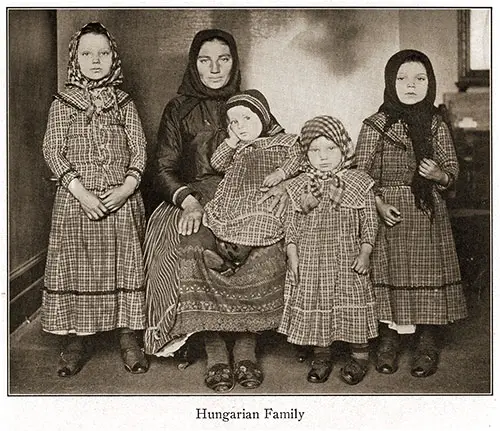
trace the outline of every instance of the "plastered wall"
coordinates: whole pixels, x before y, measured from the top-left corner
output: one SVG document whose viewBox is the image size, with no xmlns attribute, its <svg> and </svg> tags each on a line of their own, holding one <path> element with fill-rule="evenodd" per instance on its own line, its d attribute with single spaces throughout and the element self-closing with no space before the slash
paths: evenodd
<svg viewBox="0 0 500 431">
<path fill-rule="evenodd" d="M 231 32 L 237 41 L 242 64 L 243 88 L 258 88 L 268 97 L 273 111 L 284 127 L 291 132 L 298 132 L 304 121 L 317 114 L 333 114 L 344 121 L 353 138 L 357 137 L 362 120 L 376 110 L 382 101 L 383 87 L 383 69 L 388 58 L 399 49 L 412 47 L 426 52 L 434 63 L 438 79 L 437 103 L 442 103 L 442 94 L 455 89 L 457 48 L 456 29 L 456 10 L 345 9 L 197 9 L 179 10 L 173 9 L 106 10 L 58 10 L 58 81 L 61 89 L 65 79 L 68 41 L 72 33 L 91 20 L 100 20 L 114 35 L 118 42 L 123 62 L 126 79 L 123 88 L 135 97 L 152 150 L 161 113 L 166 102 L 175 95 L 183 73 L 191 40 L 197 31 L 210 27 L 218 27 Z"/>
</svg>

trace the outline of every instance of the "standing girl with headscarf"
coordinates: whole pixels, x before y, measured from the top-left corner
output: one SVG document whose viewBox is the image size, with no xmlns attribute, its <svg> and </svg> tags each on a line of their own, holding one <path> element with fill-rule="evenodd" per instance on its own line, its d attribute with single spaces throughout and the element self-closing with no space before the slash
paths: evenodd
<svg viewBox="0 0 500 431">
<path fill-rule="evenodd" d="M 303 173 L 291 181 L 287 187 L 290 198 L 286 227 L 286 239 L 289 270 L 286 277 L 284 313 L 278 331 L 287 335 L 288 341 L 300 346 L 314 346 L 312 366 L 307 376 L 308 382 L 321 383 L 327 380 L 333 367 L 330 346 L 335 340 L 350 343 L 352 354 L 339 373 L 343 381 L 352 385 L 359 383 L 367 372 L 369 359 L 368 340 L 377 336 L 377 324 L 375 312 L 375 299 L 369 276 L 369 261 L 377 230 L 377 218 L 372 187 L 374 182 L 366 173 L 351 169 L 354 156 L 354 146 L 345 128 L 338 119 L 327 116 L 320 116 L 307 121 L 301 130 L 300 141 L 304 155 Z"/>
<path fill-rule="evenodd" d="M 397 370 L 400 339 L 400 334 L 417 333 L 417 341 L 410 373 L 416 377 L 430 376 L 437 370 L 439 351 L 437 332 L 438 327 L 466 317 L 466 308 L 457 256 L 445 202 L 441 194 L 455 182 L 458 174 L 458 164 L 450 131 L 434 104 L 436 93 L 436 80 L 431 62 L 425 54 L 414 50 L 403 50 L 392 56 L 386 65 L 384 100 L 378 112 L 365 120 L 360 132 L 357 149 L 357 162 L 359 168 L 367 171 L 375 181 L 376 204 L 381 222 L 373 257 L 373 279 L 377 300 L 377 309 L 380 322 L 380 338 L 377 353 L 376 370 L 389 375 Z"/>
<path fill-rule="evenodd" d="M 148 368 L 148 363 L 136 339 L 135 330 L 144 330 L 146 321 L 142 246 L 145 224 L 144 206 L 138 188 L 146 161 L 146 142 L 138 112 L 129 95 L 118 88 L 123 79 L 120 61 L 114 39 L 102 24 L 92 21 L 74 35 L 70 42 L 68 74 L 65 91 L 58 93 L 51 106 L 43 146 L 45 160 L 58 180 L 49 242 L 42 307 L 42 327 L 47 332 L 64 335 L 67 342 L 61 354 L 58 373 L 62 378 L 78 373 L 88 359 L 92 350 L 90 335 L 97 332 L 118 329 L 122 357 L 126 370 L 132 373 L 145 373 Z"/>
</svg>

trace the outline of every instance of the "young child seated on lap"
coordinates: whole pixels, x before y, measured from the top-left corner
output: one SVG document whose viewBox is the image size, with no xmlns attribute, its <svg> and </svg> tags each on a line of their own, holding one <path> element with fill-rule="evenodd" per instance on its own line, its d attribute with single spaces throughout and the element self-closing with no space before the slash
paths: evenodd
<svg viewBox="0 0 500 431">
<path fill-rule="evenodd" d="M 300 165 L 300 149 L 297 143 L 297 135 L 285 133 L 270 111 L 267 100 L 258 90 L 252 89 L 233 96 L 226 103 L 229 137 L 217 148 L 211 159 L 212 167 L 226 174 L 219 185 L 213 198 L 205 207 L 204 223 L 216 236 L 214 248 L 205 250 L 204 260 L 207 267 L 229 275 L 242 265 L 254 247 L 268 246 L 283 239 L 284 231 L 281 219 L 270 212 L 266 204 L 258 202 L 265 190 L 298 173 Z"/>
</svg>

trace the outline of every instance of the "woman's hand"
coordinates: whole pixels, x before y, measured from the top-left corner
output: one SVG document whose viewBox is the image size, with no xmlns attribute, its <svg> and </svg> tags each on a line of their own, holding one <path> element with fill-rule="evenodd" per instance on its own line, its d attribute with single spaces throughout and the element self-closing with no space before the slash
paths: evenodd
<svg viewBox="0 0 500 431">
<path fill-rule="evenodd" d="M 277 217 L 281 217 L 285 211 L 288 200 L 288 195 L 286 189 L 285 183 L 281 183 L 269 189 L 266 187 L 261 187 L 260 190 L 266 193 L 258 200 L 257 204 L 262 204 L 269 199 L 271 199 L 269 206 L 268 211 L 272 213 Z"/>
<path fill-rule="evenodd" d="M 127 176 L 123 184 L 119 186 L 112 188 L 102 195 L 100 197 L 103 203 L 110 212 L 114 212 L 121 208 L 128 199 L 134 192 L 136 188 L 137 184 L 137 180 L 133 177 Z"/>
<path fill-rule="evenodd" d="M 271 187 L 275 186 L 284 181 L 286 176 L 284 171 L 281 169 L 276 169 L 276 170 L 269 174 L 265 177 L 262 183 L 261 190 L 263 189 L 267 189 Z"/>
<path fill-rule="evenodd" d="M 372 246 L 367 243 L 363 243 L 361 247 L 360 253 L 358 255 L 355 259 L 351 267 L 352 270 L 361 275 L 367 275 L 369 271 L 370 255 L 372 250 Z"/>
<path fill-rule="evenodd" d="M 109 210 L 99 198 L 99 197 L 85 188 L 77 178 L 76 178 L 69 183 L 68 189 L 72 194 L 79 202 L 82 209 L 86 215 L 90 220 L 96 221 L 101 219 L 105 217 L 109 214 Z"/>
<path fill-rule="evenodd" d="M 202 206 L 196 198 L 192 195 L 188 195 L 181 204 L 182 210 L 178 224 L 178 233 L 181 235 L 188 236 L 193 233 L 197 233 L 203 220 L 204 210 Z"/>
<path fill-rule="evenodd" d="M 291 243 L 287 245 L 287 266 L 289 271 L 293 282 L 296 286 L 299 282 L 299 261 L 297 248 L 296 244 Z"/>
<path fill-rule="evenodd" d="M 425 158 L 420 162 L 418 169 L 418 174 L 427 179 L 435 182 L 443 186 L 447 185 L 449 181 L 448 175 L 442 170 L 436 162 L 431 159 Z"/>
<path fill-rule="evenodd" d="M 384 223 L 390 227 L 392 227 L 398 223 L 402 220 L 401 214 L 397 208 L 391 205 L 384 202 L 380 197 L 376 197 L 376 205 L 378 213 L 380 217 L 384 222 Z"/>
</svg>

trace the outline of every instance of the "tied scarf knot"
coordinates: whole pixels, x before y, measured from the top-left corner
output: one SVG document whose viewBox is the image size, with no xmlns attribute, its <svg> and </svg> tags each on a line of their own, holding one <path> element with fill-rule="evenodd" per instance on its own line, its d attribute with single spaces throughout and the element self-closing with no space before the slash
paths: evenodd
<svg viewBox="0 0 500 431">
<path fill-rule="evenodd" d="M 113 106 L 113 113 L 114 119 L 117 124 L 123 124 L 123 120 L 120 108 L 119 107 L 116 92 L 114 87 L 106 87 L 94 89 L 90 89 L 86 86 L 85 91 L 85 96 L 88 102 L 86 113 L 87 122 L 90 123 L 93 117 L 101 114 L 105 105 L 109 104 L 110 99 Z"/>
<path fill-rule="evenodd" d="M 302 211 L 306 214 L 318 206 L 323 195 L 326 195 L 332 201 L 334 209 L 338 211 L 345 191 L 345 183 L 335 172 L 320 172 L 316 173 L 310 172 L 305 172 L 309 178 L 304 191 L 300 198 L 300 206 Z"/>
</svg>

